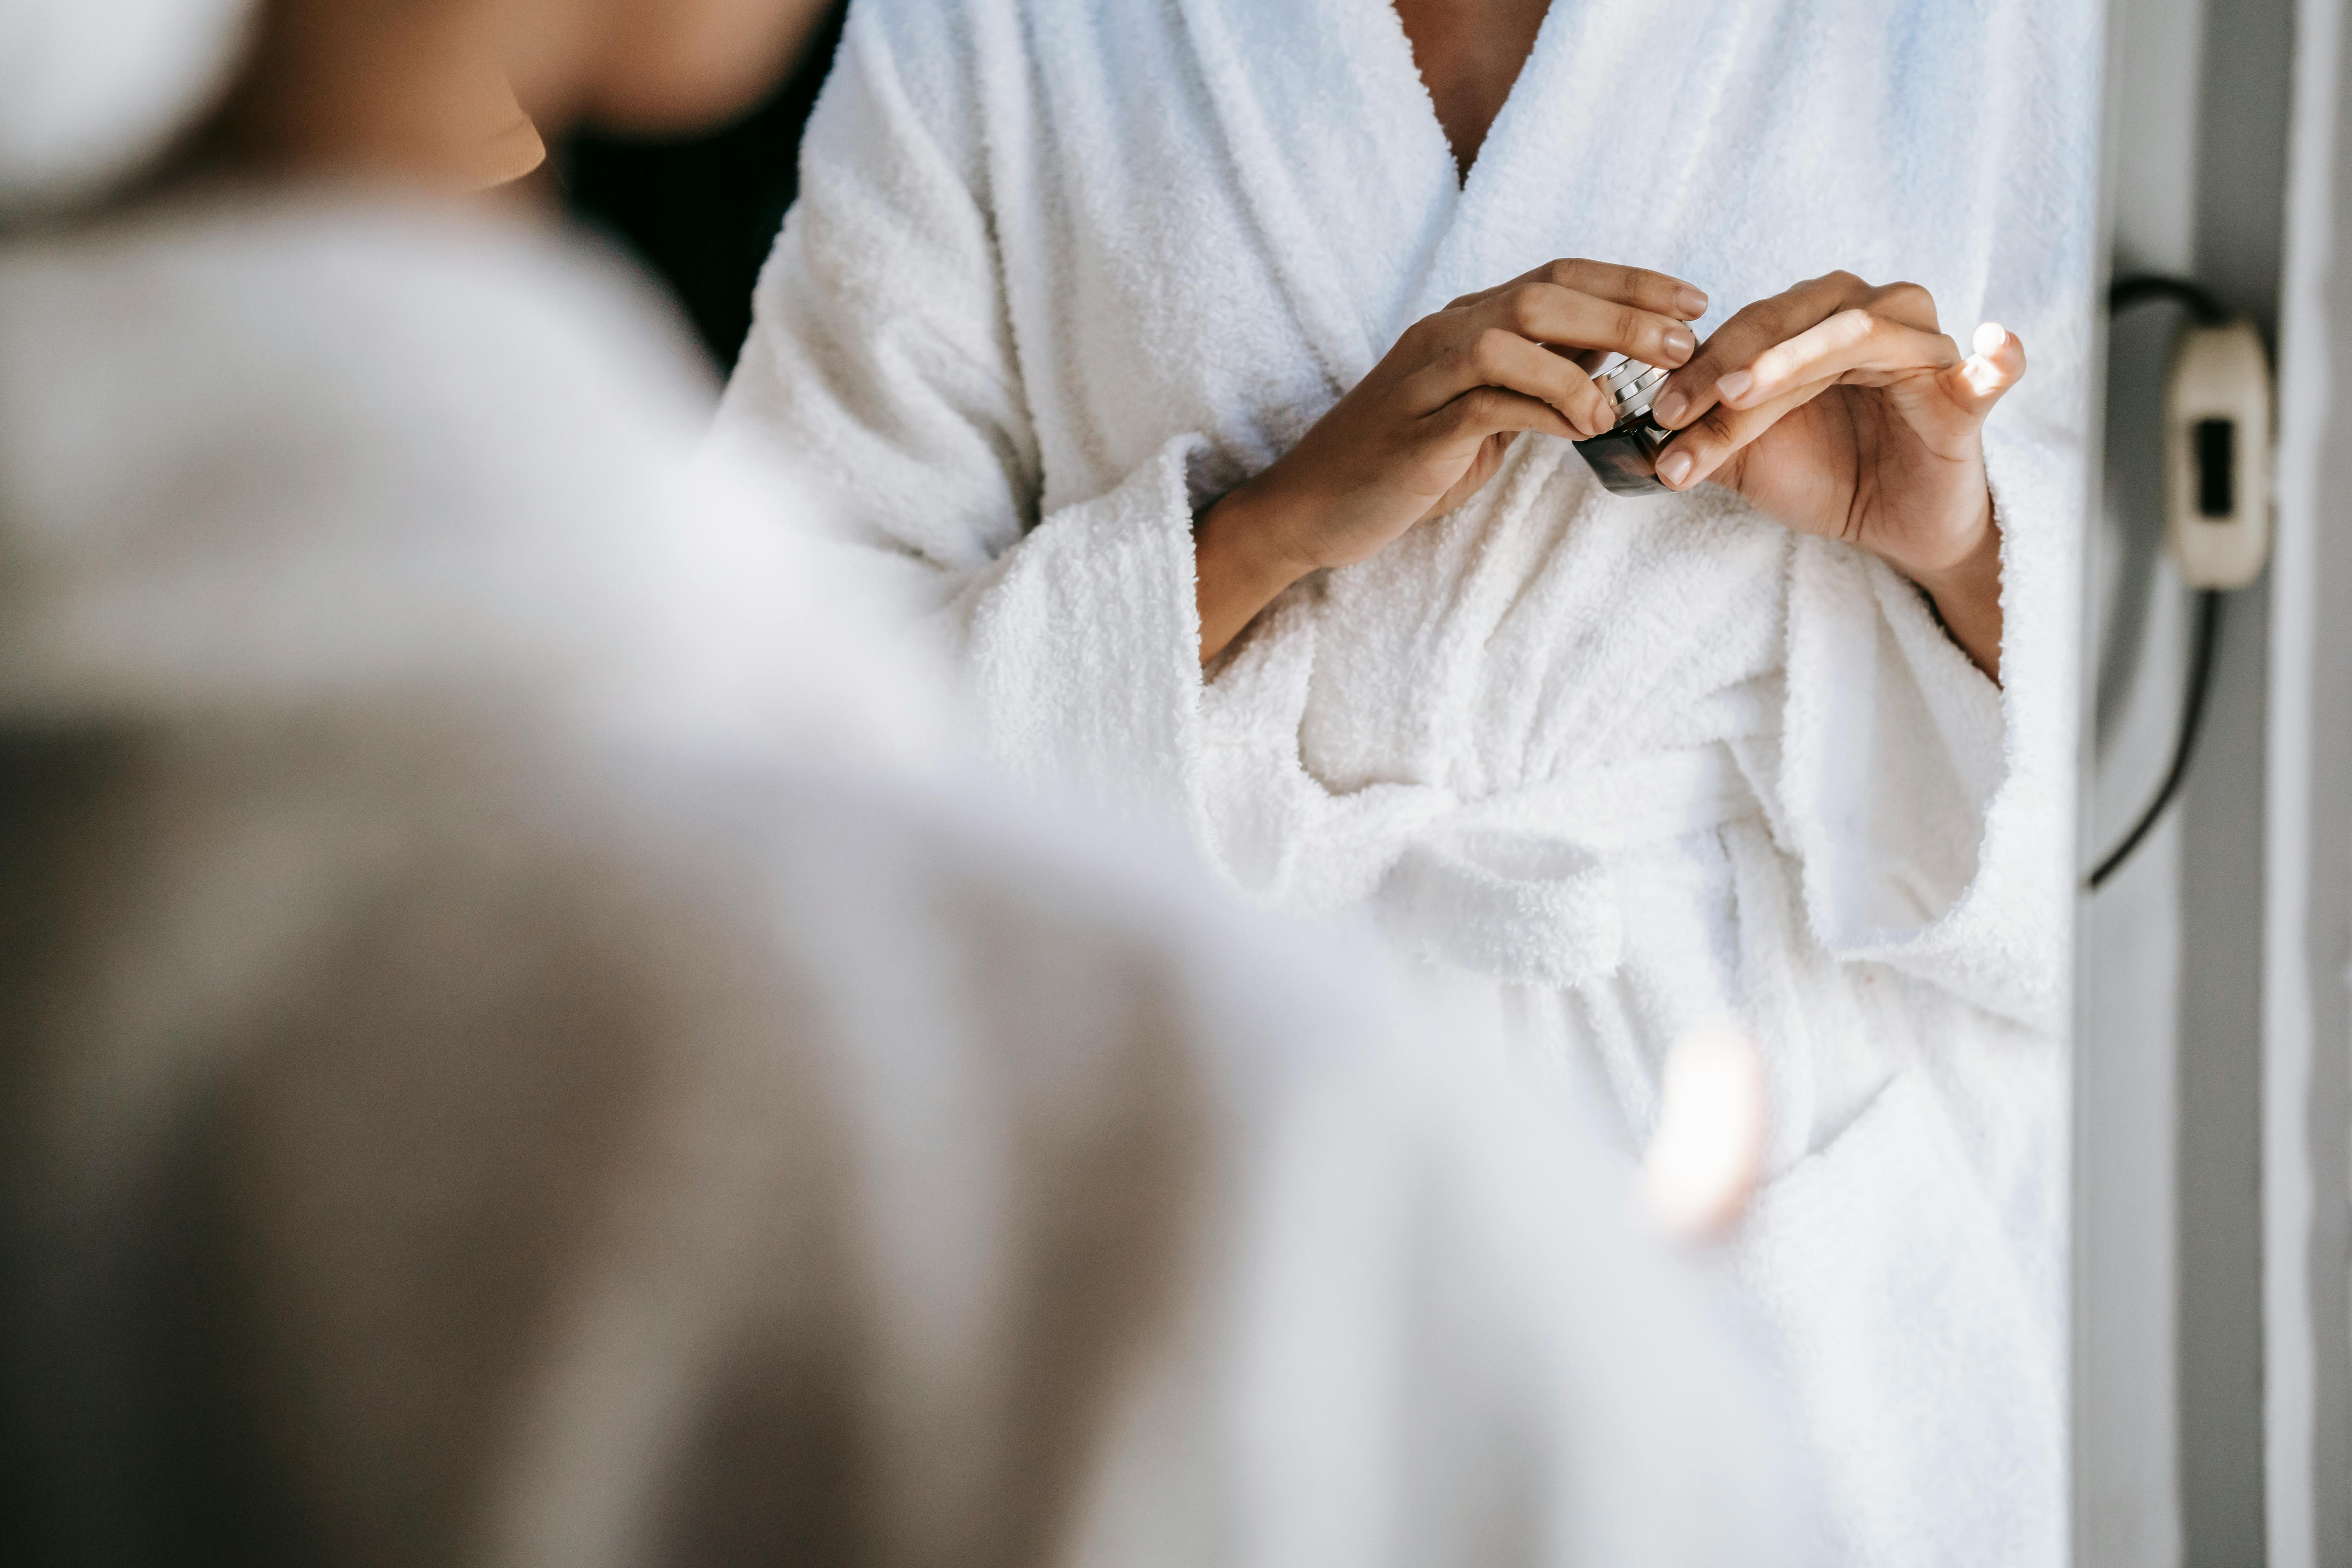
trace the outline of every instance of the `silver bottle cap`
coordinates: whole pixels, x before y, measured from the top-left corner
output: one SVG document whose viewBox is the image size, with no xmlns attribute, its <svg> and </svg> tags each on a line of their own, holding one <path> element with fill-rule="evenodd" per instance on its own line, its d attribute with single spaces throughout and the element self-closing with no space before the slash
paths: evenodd
<svg viewBox="0 0 2352 1568">
<path fill-rule="evenodd" d="M 1618 421 L 1647 413 L 1667 374 L 1664 370 L 1640 362 L 1628 359 L 1602 373 L 1598 378 L 1601 390 L 1611 398 Z"/>
</svg>

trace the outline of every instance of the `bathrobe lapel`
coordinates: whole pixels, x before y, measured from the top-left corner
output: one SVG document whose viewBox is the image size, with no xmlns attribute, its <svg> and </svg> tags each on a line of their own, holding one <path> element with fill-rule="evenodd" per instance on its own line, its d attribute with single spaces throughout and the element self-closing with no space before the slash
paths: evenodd
<svg viewBox="0 0 2352 1568">
<path fill-rule="evenodd" d="M 1235 181 L 1279 285 L 1335 394 L 1358 382 L 1412 321 L 1559 256 L 1581 255 L 1675 270 L 1709 254 L 1706 226 L 1696 218 L 1712 183 L 1691 177 L 1709 134 L 1704 116 L 1675 119 L 1669 106 L 1688 98 L 1693 79 L 1721 75 L 1779 5 L 1707 4 L 1630 15 L 1582 0 L 1555 0 L 1518 79 L 1463 184 L 1393 6 L 1385 0 L 1177 0 Z M 1608 154 L 1564 160 L 1559 149 L 1599 147 Z"/>
<path fill-rule="evenodd" d="M 1178 0 L 1238 185 L 1302 331 L 1337 392 L 1360 381 L 1390 345 L 1409 314 L 1461 202 L 1453 159 L 1393 8 L 1384 0 Z"/>
<path fill-rule="evenodd" d="M 1595 113 L 1599 97 L 1591 87 L 1580 92 L 1576 79 L 1607 79 L 1586 60 L 1587 39 L 1597 29 L 1592 7 L 1571 0 L 1555 0 L 1540 28 L 1536 43 L 1469 172 L 1456 213 L 1409 300 L 1396 331 L 1464 294 L 1493 287 L 1560 254 L 1553 238 L 1574 174 L 1546 150 L 1567 145 L 1595 145 L 1561 140 Z"/>
<path fill-rule="evenodd" d="M 1669 189 L 1661 139 L 1668 91 L 1657 91 L 1661 60 L 1676 58 L 1660 44 L 1662 27 L 1676 39 L 1707 6 L 1697 4 L 1663 18 L 1645 11 L 1633 15 L 1582 0 L 1554 0 L 1533 47 L 1469 174 L 1459 205 L 1396 329 L 1464 294 L 1492 287 L 1549 260 L 1574 254 L 1617 261 L 1638 234 L 1659 232 L 1661 213 L 1654 198 L 1629 208 L 1608 198 L 1611 185 L 1630 181 L 1646 188 Z M 1564 157 L 1566 148 L 1608 150 Z"/>
<path fill-rule="evenodd" d="M 1847 138 L 1887 124 L 1879 100 L 1916 103 L 1918 116 L 1951 121 L 1960 100 L 1989 96 L 1961 46 L 1980 17 L 1905 12 L 1843 16 L 1838 26 L 1877 29 L 1886 74 L 1865 80 L 1818 63 L 1812 39 L 1831 16 L 1798 0 L 1706 0 L 1630 11 L 1581 0 L 1557 0 L 1464 186 L 1389 0 L 1177 0 L 1235 183 L 1295 317 L 1336 393 L 1359 381 L 1407 325 L 1462 294 L 1491 287 L 1555 257 L 1581 256 L 1666 270 L 1706 287 L 1718 302 L 1706 327 L 1740 305 L 1833 265 L 1927 282 L 1965 331 L 1984 291 L 1989 236 L 1969 200 L 1921 208 L 1917 192 L 1968 190 L 1959 167 L 1906 166 L 1883 198 L 1889 220 L 1883 234 L 1824 233 L 1779 202 L 1759 203 L 1752 177 L 1723 164 L 1720 118 L 1738 121 L 1768 166 L 1817 169 L 1823 189 L 1888 174 L 1842 159 Z M 1948 231 L 1924 247 L 1918 233 Z"/>
</svg>

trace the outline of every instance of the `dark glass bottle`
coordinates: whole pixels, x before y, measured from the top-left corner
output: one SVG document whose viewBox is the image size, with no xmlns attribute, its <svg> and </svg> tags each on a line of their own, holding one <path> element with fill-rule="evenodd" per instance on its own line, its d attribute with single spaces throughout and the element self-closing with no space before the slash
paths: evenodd
<svg viewBox="0 0 2352 1568">
<path fill-rule="evenodd" d="M 1606 434 L 1574 443 L 1606 488 L 1614 494 L 1632 496 L 1671 492 L 1654 473 L 1655 458 L 1673 433 L 1658 427 L 1650 418 L 1652 403 L 1667 372 L 1629 358 L 1595 377 L 1602 392 L 1611 398 L 1618 422 Z"/>
</svg>

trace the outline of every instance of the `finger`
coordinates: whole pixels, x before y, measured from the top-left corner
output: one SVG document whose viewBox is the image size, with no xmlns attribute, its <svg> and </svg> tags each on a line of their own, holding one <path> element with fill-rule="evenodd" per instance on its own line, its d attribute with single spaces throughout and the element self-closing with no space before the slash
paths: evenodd
<svg viewBox="0 0 2352 1568">
<path fill-rule="evenodd" d="M 1575 258 L 1552 261 L 1515 281 L 1524 284 L 1544 283 L 1683 321 L 1693 321 L 1705 314 L 1709 303 L 1706 293 L 1686 280 L 1646 268 Z"/>
<path fill-rule="evenodd" d="M 1468 307 L 1484 302 L 1507 291 L 1533 284 L 1548 284 L 1684 321 L 1693 321 L 1705 314 L 1709 301 L 1705 291 L 1683 279 L 1644 268 L 1573 258 L 1552 261 L 1496 287 L 1460 297 L 1448 309 Z"/>
<path fill-rule="evenodd" d="M 1507 432 L 1537 432 L 1575 439 L 1585 434 L 1565 419 L 1555 406 L 1541 399 L 1491 385 L 1473 388 L 1423 418 L 1424 425 L 1435 434 L 1448 439 Z"/>
<path fill-rule="evenodd" d="M 1940 321 L 1932 293 L 1919 284 L 1900 282 L 1874 289 L 1865 302 L 1874 314 L 1889 318 L 1923 331 L 1941 332 Z"/>
<path fill-rule="evenodd" d="M 1717 379 L 1717 393 L 1723 405 L 1739 410 L 1772 402 L 1795 387 L 1841 380 L 1864 384 L 1881 384 L 1895 376 L 1948 370 L 1960 364 L 1963 358 L 1957 345 L 1942 333 L 1925 331 L 1864 308 L 1845 310 L 1763 353 L 1750 364 L 1729 371 Z"/>
<path fill-rule="evenodd" d="M 1656 460 L 1655 472 L 1670 489 L 1687 490 L 1710 479 L 1744 448 L 1762 436 L 1790 412 L 1812 400 L 1834 383 L 1823 382 L 1794 389 L 1764 405 L 1738 411 L 1717 405 L 1674 437 Z"/>
<path fill-rule="evenodd" d="M 1653 406 L 1654 418 L 1665 429 L 1684 428 L 1705 414 L 1717 400 L 1717 384 L 1723 375 L 1745 367 L 1772 347 L 1814 327 L 1840 310 L 1865 302 L 1874 290 L 1851 273 L 1836 272 L 1798 285 L 1781 294 L 1745 306 L 1703 343 L 1694 357 L 1668 378 Z"/>
<path fill-rule="evenodd" d="M 1996 322 L 1981 323 L 1972 340 L 1972 355 L 1946 374 L 1946 388 L 1956 404 L 1980 421 L 2006 392 L 2021 379 L 2028 366 L 2022 341 Z"/>
<path fill-rule="evenodd" d="M 1686 490 L 1708 479 L 1792 410 L 1812 400 L 1832 386 L 1858 379 L 1855 372 L 1848 371 L 1782 386 L 1759 402 L 1754 394 L 1715 407 L 1679 434 L 1657 459 L 1656 472 L 1672 489 Z M 1979 326 L 1971 345 L 1978 351 L 1963 362 L 1952 351 L 1953 363 L 1939 375 L 1954 403 L 1978 422 L 2022 375 L 2027 365 L 2022 342 L 1995 322 Z M 1895 326 L 1895 334 L 1910 331 Z"/>
<path fill-rule="evenodd" d="M 1500 327 L 1533 342 L 1577 351 L 1603 350 L 1670 368 L 1685 363 L 1698 347 L 1691 328 L 1681 320 L 1545 282 L 1535 282 L 1507 289 L 1465 312 L 1465 320 L 1485 326 Z"/>
<path fill-rule="evenodd" d="M 1433 412 L 1477 387 L 1495 387 L 1541 401 L 1555 409 L 1579 437 L 1603 433 L 1614 423 L 1613 408 L 1587 374 L 1571 361 L 1502 326 L 1486 326 L 1456 342 L 1403 384 L 1408 406 L 1420 413 Z"/>
</svg>

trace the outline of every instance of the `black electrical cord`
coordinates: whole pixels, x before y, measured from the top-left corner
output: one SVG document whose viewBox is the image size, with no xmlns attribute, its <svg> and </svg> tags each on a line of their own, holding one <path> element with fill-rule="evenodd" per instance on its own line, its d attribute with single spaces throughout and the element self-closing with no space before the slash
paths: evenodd
<svg viewBox="0 0 2352 1568">
<path fill-rule="evenodd" d="M 2180 724 L 2168 770 L 2154 798 L 2125 837 L 2091 870 L 2087 886 L 2095 892 L 2126 861 L 2155 826 L 2176 795 L 2189 771 L 2209 693 L 2221 599 L 2220 590 L 2208 589 L 2199 592 L 2196 626 Z"/>
<path fill-rule="evenodd" d="M 2215 297 L 2202 286 L 2191 280 L 2164 275 L 2133 274 L 2116 279 L 2110 285 L 2108 304 L 2111 317 L 2137 305 L 2156 300 L 2168 300 L 2185 305 L 2205 325 L 2218 325 L 2229 320 L 2229 314 Z"/>
<path fill-rule="evenodd" d="M 2209 693 L 2221 609 L 2221 592 L 2208 588 L 2199 593 L 2197 617 L 2180 723 L 2168 767 L 2157 794 L 2125 837 L 2090 872 L 2086 886 L 2095 892 L 2127 861 L 2174 800 L 2189 769 Z M 2111 315 L 2144 302 L 2168 300 L 2185 305 L 2202 324 L 2214 325 L 2228 320 L 2227 313 L 2210 292 L 2191 280 L 2156 275 L 2133 275 L 2115 279 L 2108 295 Z"/>
</svg>

